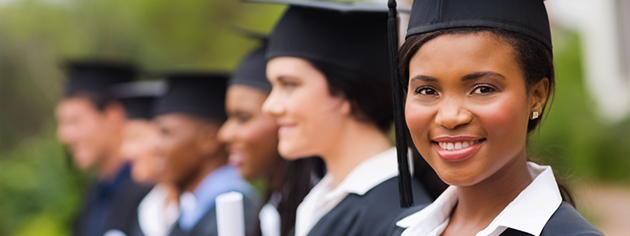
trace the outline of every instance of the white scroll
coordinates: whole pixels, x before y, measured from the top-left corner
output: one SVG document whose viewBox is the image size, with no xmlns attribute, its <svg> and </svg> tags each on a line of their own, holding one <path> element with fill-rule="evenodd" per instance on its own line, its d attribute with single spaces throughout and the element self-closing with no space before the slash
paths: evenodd
<svg viewBox="0 0 630 236">
<path fill-rule="evenodd" d="M 216 208 L 217 218 L 218 232 L 218 236 L 245 236 L 245 224 L 244 220 L 243 197 L 242 193 L 236 192 L 229 192 L 220 195 L 216 197 Z"/>
</svg>

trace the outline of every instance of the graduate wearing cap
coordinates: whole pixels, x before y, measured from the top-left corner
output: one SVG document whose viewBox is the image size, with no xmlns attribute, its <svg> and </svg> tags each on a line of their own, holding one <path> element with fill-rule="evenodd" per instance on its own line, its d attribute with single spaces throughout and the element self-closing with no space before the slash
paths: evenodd
<svg viewBox="0 0 630 236">
<path fill-rule="evenodd" d="M 82 170 L 91 170 L 95 172 L 97 179 L 90 189 L 81 211 L 76 219 L 72 235 L 104 235 L 112 233 L 119 233 L 128 234 L 133 224 L 138 204 L 150 188 L 134 183 L 130 178 L 130 168 L 121 154 L 120 149 L 125 121 L 126 111 L 122 103 L 114 97 L 110 90 L 113 85 L 131 81 L 136 75 L 136 69 L 131 65 L 99 61 L 77 61 L 68 63 L 67 70 L 68 78 L 63 99 L 57 104 L 56 115 L 58 122 L 57 134 L 61 142 L 67 145 L 72 155 L 72 160 L 76 167 Z"/>
<path fill-rule="evenodd" d="M 244 194 L 245 225 L 250 226 L 255 218 L 257 206 L 255 190 L 245 181 L 240 177 L 237 169 L 227 165 L 228 154 L 224 148 L 224 144 L 218 140 L 217 133 L 226 118 L 224 103 L 226 86 L 228 75 L 220 74 L 192 73 L 167 74 L 167 79 L 169 88 L 166 94 L 157 100 L 154 109 L 154 121 L 159 130 L 159 136 L 155 149 L 157 157 L 163 160 L 165 169 L 162 173 L 162 181 L 173 183 L 179 194 L 180 209 L 181 213 L 170 235 L 188 235 L 192 236 L 201 235 L 217 235 L 217 223 L 215 203 L 215 198 L 220 194 L 235 191 Z"/>
<path fill-rule="evenodd" d="M 243 178 L 249 181 L 263 180 L 267 182 L 266 188 L 263 193 L 265 205 L 261 209 L 259 213 L 259 230 L 252 235 L 273 236 L 288 235 L 295 225 L 296 210 L 299 204 L 310 190 L 322 177 L 324 165 L 321 159 L 315 157 L 289 161 L 283 159 L 278 152 L 278 126 L 274 118 L 270 115 L 262 112 L 262 105 L 269 94 L 272 87 L 266 77 L 266 63 L 265 54 L 267 50 L 267 39 L 262 39 L 261 45 L 251 52 L 240 64 L 230 79 L 226 97 L 226 107 L 228 119 L 219 131 L 219 138 L 228 144 L 227 149 L 230 153 L 229 161 L 231 165 L 238 167 L 240 173 Z"/>
<path fill-rule="evenodd" d="M 405 117 L 415 146 L 444 182 L 452 185 L 431 204 L 420 210 L 413 208 L 396 223 L 394 235 L 603 235 L 575 210 L 573 199 L 565 186 L 557 181 L 550 166 L 540 165 L 528 160 L 527 148 L 528 138 L 538 127 L 555 87 L 551 34 L 546 10 L 542 0 L 481 0 L 477 1 L 459 0 L 416 0 L 413 4 L 406 41 L 400 51 L 402 83 L 407 91 Z"/>
<path fill-rule="evenodd" d="M 314 1 L 308 2 L 294 1 L 276 25 L 271 35 L 267 57 L 267 77 L 274 88 L 262 107 L 264 111 L 274 116 L 279 126 L 279 154 L 290 161 L 309 156 L 320 156 L 326 164 L 328 173 L 309 193 L 298 207 L 296 220 L 295 235 L 380 235 L 392 225 L 395 219 L 403 210 L 399 204 L 397 175 L 398 171 L 396 151 L 390 144 L 387 133 L 392 123 L 392 106 L 386 29 L 387 15 L 384 6 L 363 5 L 355 7 L 342 3 Z M 411 180 L 414 200 L 420 204 L 431 202 L 430 198 L 420 181 Z"/>
<path fill-rule="evenodd" d="M 162 81 L 136 81 L 117 85 L 111 87 L 112 95 L 118 98 L 126 109 L 127 119 L 124 129 L 121 150 L 121 155 L 131 163 L 131 175 L 135 182 L 147 185 L 155 185 L 141 201 L 137 209 L 138 215 L 135 219 L 134 226 L 127 236 L 167 236 L 179 215 L 179 208 L 177 202 L 177 193 L 171 183 L 165 182 L 160 179 L 164 170 L 164 163 L 155 156 L 154 148 L 158 133 L 157 127 L 152 122 L 152 111 L 155 100 L 166 92 L 166 83 Z"/>
</svg>

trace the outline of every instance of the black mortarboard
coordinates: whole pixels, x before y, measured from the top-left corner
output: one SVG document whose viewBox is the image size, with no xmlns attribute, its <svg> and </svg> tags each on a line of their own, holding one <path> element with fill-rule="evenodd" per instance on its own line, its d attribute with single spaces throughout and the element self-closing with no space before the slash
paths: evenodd
<svg viewBox="0 0 630 236">
<path fill-rule="evenodd" d="M 128 119 L 152 119 L 152 114 L 153 104 L 157 97 L 162 96 L 166 91 L 166 83 L 163 81 L 140 81 L 136 82 L 133 82 L 115 85 L 109 89 L 111 96 L 121 101 L 125 108 Z"/>
<path fill-rule="evenodd" d="M 65 88 L 65 96 L 72 96 L 82 92 L 95 93 L 106 95 L 108 88 L 112 85 L 131 81 L 137 76 L 137 70 L 134 65 L 120 62 L 116 62 L 93 60 L 80 60 L 76 61 L 70 61 L 65 64 L 68 78 Z"/>
<path fill-rule="evenodd" d="M 552 46 L 550 28 L 548 17 L 543 0 L 429 0 L 417 0 L 413 2 L 412 11 L 409 22 L 407 36 L 429 32 L 441 29 L 469 27 L 482 27 L 499 28 L 508 31 L 521 33 L 529 36 L 541 42 L 551 50 Z"/>
<path fill-rule="evenodd" d="M 389 78 L 389 65 L 387 61 L 388 51 L 386 29 L 387 9 L 384 4 L 380 4 L 316 1 L 265 1 L 263 2 L 286 3 L 291 4 L 290 6 L 276 25 L 270 37 L 267 59 L 285 56 L 296 57 L 327 64 L 358 73 L 374 79 L 385 80 Z"/>
<path fill-rule="evenodd" d="M 162 97 L 158 98 L 154 106 L 153 113 L 154 116 L 170 113 L 182 113 L 222 120 L 226 119 L 225 107 L 224 102 L 229 75 L 222 73 L 199 73 L 190 72 L 186 73 L 177 73 L 167 74 L 168 90 Z"/>
<path fill-rule="evenodd" d="M 267 50 L 267 44 L 266 40 L 263 40 L 262 44 L 243 59 L 230 79 L 229 85 L 244 85 L 256 88 L 268 93 L 271 91 L 272 87 L 270 83 L 266 77 L 266 65 L 267 61 L 265 58 L 265 54 Z"/>
</svg>

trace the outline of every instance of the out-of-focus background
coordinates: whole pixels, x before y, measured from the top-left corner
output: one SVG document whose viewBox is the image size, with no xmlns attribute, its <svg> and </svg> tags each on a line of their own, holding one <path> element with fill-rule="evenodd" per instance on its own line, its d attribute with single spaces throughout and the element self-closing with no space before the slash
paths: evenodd
<svg viewBox="0 0 630 236">
<path fill-rule="evenodd" d="M 197 69 L 232 69 L 238 61 L 257 42 L 234 34 L 231 28 L 235 25 L 268 33 L 285 7 L 277 5 L 242 3 L 236 0 L 193 0 L 179 1 L 157 0 L 0 0 L 0 235 L 14 236 L 43 235 L 68 235 L 71 220 L 78 209 L 89 174 L 76 172 L 55 136 L 54 106 L 60 96 L 64 77 L 59 65 L 64 59 L 96 56 L 136 61 L 148 70 Z M 607 235 L 630 235 L 630 0 L 547 0 L 546 4 L 552 21 L 555 59 L 558 85 L 553 105 L 540 131 L 531 136 L 529 153 L 535 160 L 552 165 L 557 173 L 572 187 L 580 211 Z"/>
</svg>

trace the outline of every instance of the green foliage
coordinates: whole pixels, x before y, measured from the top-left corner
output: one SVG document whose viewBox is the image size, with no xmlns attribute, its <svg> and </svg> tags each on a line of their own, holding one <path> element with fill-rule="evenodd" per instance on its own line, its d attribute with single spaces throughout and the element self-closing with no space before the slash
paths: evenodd
<svg viewBox="0 0 630 236">
<path fill-rule="evenodd" d="M 539 132 L 532 135 L 531 140 L 533 155 L 543 162 L 554 165 L 556 171 L 569 180 L 579 180 L 585 177 L 610 181 L 630 181 L 630 118 L 618 124 L 606 124 L 597 116 L 592 98 L 585 86 L 581 65 L 580 43 L 578 35 L 574 32 L 556 30 L 560 33 L 554 36 L 554 40 L 562 43 L 555 46 L 555 63 L 557 84 L 555 98 Z"/>
<path fill-rule="evenodd" d="M 81 194 L 85 185 L 89 178 L 73 170 L 69 159 L 59 144 L 55 141 L 53 132 L 48 131 L 37 137 L 23 141 L 20 145 L 4 155 L 0 162 L 0 235 L 45 235 L 64 234 L 68 232 L 69 223 L 81 202 Z"/>
</svg>

